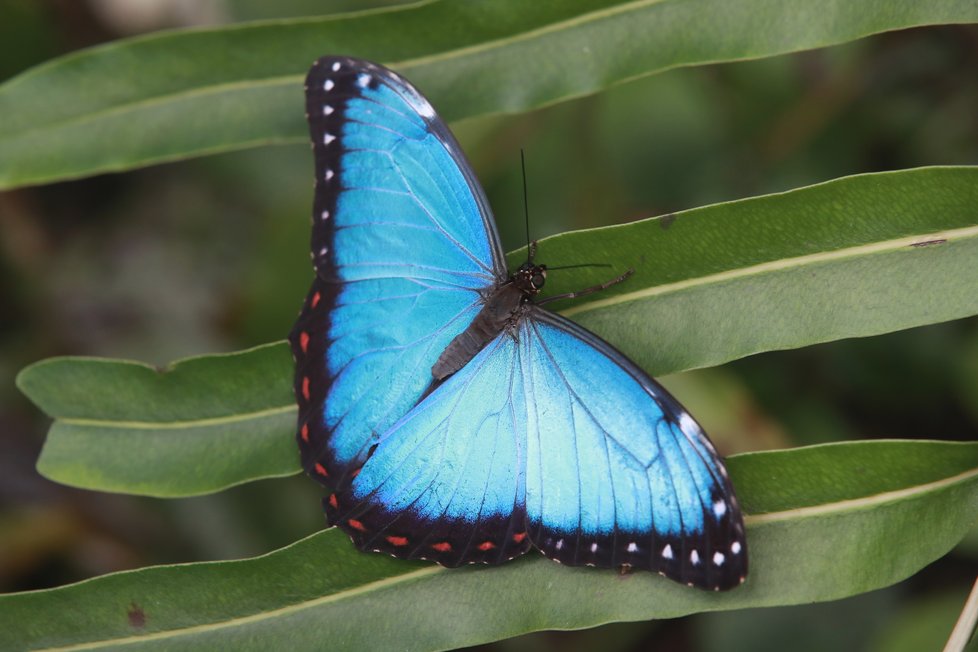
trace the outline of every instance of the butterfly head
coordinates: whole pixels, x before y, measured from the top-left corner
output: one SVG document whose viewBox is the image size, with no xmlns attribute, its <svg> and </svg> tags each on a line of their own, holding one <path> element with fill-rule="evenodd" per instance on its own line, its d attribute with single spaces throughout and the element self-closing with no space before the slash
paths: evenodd
<svg viewBox="0 0 978 652">
<path fill-rule="evenodd" d="M 547 270 L 546 265 L 538 265 L 528 261 L 522 265 L 512 277 L 512 282 L 528 297 L 536 296 L 544 286 L 546 280 Z"/>
</svg>

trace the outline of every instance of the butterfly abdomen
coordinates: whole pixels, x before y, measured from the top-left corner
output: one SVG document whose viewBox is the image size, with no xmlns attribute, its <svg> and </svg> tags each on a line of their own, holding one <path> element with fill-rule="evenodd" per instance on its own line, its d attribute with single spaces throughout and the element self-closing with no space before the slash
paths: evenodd
<svg viewBox="0 0 978 652">
<path fill-rule="evenodd" d="M 513 283 L 509 282 L 500 286 L 487 298 L 484 306 L 467 328 L 450 342 L 431 369 L 434 380 L 441 381 L 463 367 L 491 341 L 516 319 L 526 294 Z"/>
</svg>

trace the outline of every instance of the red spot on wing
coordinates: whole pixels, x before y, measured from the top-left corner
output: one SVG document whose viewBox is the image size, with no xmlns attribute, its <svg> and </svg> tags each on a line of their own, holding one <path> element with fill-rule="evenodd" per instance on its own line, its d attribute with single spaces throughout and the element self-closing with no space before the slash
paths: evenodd
<svg viewBox="0 0 978 652">
<path fill-rule="evenodd" d="M 301 350 L 305 354 L 307 351 L 310 338 L 307 332 L 304 331 L 300 333 L 299 341 Z"/>
<path fill-rule="evenodd" d="M 310 400 L 310 382 L 308 377 L 304 377 L 302 383 L 302 394 L 305 400 Z"/>
<path fill-rule="evenodd" d="M 441 542 L 432 544 L 431 548 L 439 552 L 447 552 L 451 551 L 452 547 L 450 543 L 446 541 L 447 542 Z"/>
<path fill-rule="evenodd" d="M 386 539 L 390 544 L 396 547 L 399 547 L 407 545 L 409 541 L 407 537 L 393 536 L 387 536 Z"/>
<path fill-rule="evenodd" d="M 514 542 L 519 543 L 520 543 L 524 540 L 526 536 L 526 532 L 520 532 L 522 533 L 518 533 L 514 534 L 512 538 Z"/>
<path fill-rule="evenodd" d="M 311 307 L 312 308 L 316 308 L 321 298 L 320 292 L 316 292 L 313 296 L 310 303 Z"/>
<path fill-rule="evenodd" d="M 347 522 L 350 527 L 358 531 L 362 532 L 366 532 L 367 530 L 363 523 L 357 520 L 353 519 L 349 519 Z"/>
<path fill-rule="evenodd" d="M 325 477 L 328 477 L 328 473 L 324 466 L 319 463 L 315 463 L 314 469 L 316 473 Z"/>
<path fill-rule="evenodd" d="M 334 508 L 334 509 L 338 507 L 338 502 L 336 496 L 336 494 L 331 494 L 329 497 L 328 502 L 329 500 L 329 505 Z"/>
<path fill-rule="evenodd" d="M 303 424 L 300 430 L 300 435 L 303 441 L 307 443 L 309 442 L 309 430 L 307 424 Z"/>
<path fill-rule="evenodd" d="M 485 541 L 481 543 L 476 547 L 481 551 L 488 551 L 493 549 L 497 546 L 493 542 L 489 541 Z"/>
</svg>

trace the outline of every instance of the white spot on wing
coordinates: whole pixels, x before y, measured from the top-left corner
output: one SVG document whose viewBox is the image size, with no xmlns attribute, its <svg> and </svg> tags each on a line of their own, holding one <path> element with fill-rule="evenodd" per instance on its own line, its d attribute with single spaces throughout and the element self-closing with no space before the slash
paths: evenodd
<svg viewBox="0 0 978 652">
<path fill-rule="evenodd" d="M 325 256 L 328 252 L 328 247 L 324 247 L 326 246 L 322 247 L 318 254 L 321 256 Z"/>
<path fill-rule="evenodd" d="M 556 550 L 561 550 L 563 546 L 564 540 L 560 539 L 556 542 L 555 547 Z"/>
<path fill-rule="evenodd" d="M 724 563 L 725 555 L 721 552 L 717 551 L 713 556 L 713 561 L 716 566 L 720 566 Z"/>
<path fill-rule="evenodd" d="M 327 116 L 333 113 L 334 112 L 334 108 L 330 105 L 324 105 L 323 108 L 323 115 Z"/>
<path fill-rule="evenodd" d="M 370 75 L 365 73 L 361 73 L 357 79 L 357 84 L 362 88 L 366 88 L 370 83 L 371 79 Z"/>
<path fill-rule="evenodd" d="M 324 145 L 328 145 L 335 140 L 336 140 L 336 136 L 333 135 L 327 132 L 328 133 L 324 133 L 323 139 L 323 143 Z"/>
<path fill-rule="evenodd" d="M 662 550 L 661 555 L 663 558 L 671 560 L 674 557 L 672 547 L 671 549 L 671 544 L 667 544 Z"/>
<path fill-rule="evenodd" d="M 330 213 L 328 210 L 324 210 L 321 214 L 321 219 L 324 221 L 330 218 Z"/>
<path fill-rule="evenodd" d="M 330 181 L 334 176 L 334 173 L 332 169 L 327 169 L 325 172 L 324 177 L 326 181 Z"/>
<path fill-rule="evenodd" d="M 339 71 L 341 66 L 340 62 L 334 62 L 331 68 L 333 72 Z"/>
<path fill-rule="evenodd" d="M 324 82 L 323 86 L 324 90 L 328 92 L 332 90 L 335 86 L 334 80 L 330 79 L 326 79 Z"/>
<path fill-rule="evenodd" d="M 636 543 L 634 542 L 630 542 L 627 547 L 627 551 L 633 553 L 638 551 L 638 547 Z"/>
<path fill-rule="evenodd" d="M 719 518 L 723 516 L 726 512 L 726 504 L 723 500 L 719 500 L 713 504 L 713 508 L 714 514 Z"/>
<path fill-rule="evenodd" d="M 695 566 L 699 564 L 700 560 L 699 555 L 697 550 L 693 549 L 690 554 L 690 562 Z"/>
<path fill-rule="evenodd" d="M 699 427 L 689 414 L 685 412 L 680 415 L 679 424 L 681 429 L 688 437 L 695 438 L 701 436 L 701 431 Z"/>
<path fill-rule="evenodd" d="M 427 100 L 415 92 L 405 89 L 406 91 L 404 98 L 416 112 L 426 119 L 430 119 L 434 118 L 436 114 L 434 109 Z"/>
<path fill-rule="evenodd" d="M 591 552 L 594 553 L 598 550 L 598 544 L 595 542 L 591 544 L 590 549 Z"/>
<path fill-rule="evenodd" d="M 740 542 L 736 541 L 735 541 L 731 544 L 730 549 L 733 554 L 739 554 L 742 548 Z"/>
</svg>

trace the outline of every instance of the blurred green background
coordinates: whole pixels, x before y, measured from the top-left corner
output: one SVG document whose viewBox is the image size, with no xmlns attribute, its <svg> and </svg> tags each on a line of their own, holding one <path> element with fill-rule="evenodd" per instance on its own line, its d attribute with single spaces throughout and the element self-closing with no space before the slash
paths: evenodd
<svg viewBox="0 0 978 652">
<path fill-rule="evenodd" d="M 154 564 L 250 556 L 278 548 L 324 526 L 317 486 L 302 477 L 254 483 L 209 497 L 164 501 L 73 490 L 43 479 L 33 469 L 48 423 L 14 388 L 13 377 L 22 366 L 51 355 L 80 354 L 131 358 L 158 364 L 189 355 L 235 350 L 285 337 L 312 277 L 307 252 L 313 162 L 305 144 L 196 159 L 125 173 L 0 193 L 0 592 L 52 587 L 108 572 Z M 474 119 L 453 126 L 492 201 L 506 249 L 522 245 L 523 231 L 519 148 L 527 150 L 532 236 L 638 219 L 719 201 L 776 192 L 855 173 L 944 164 L 978 164 L 978 26 L 950 26 L 885 34 L 838 47 L 757 61 L 675 70 L 530 114 Z M 719 367 L 666 378 L 666 383 L 702 422 L 724 454 L 858 438 L 978 439 L 978 317 L 884 336 L 756 356 Z M 834 603 L 695 616 L 671 621 L 612 625 L 585 632 L 539 633 L 484 647 L 495 650 L 784 650 L 927 650 L 942 645 L 978 572 L 977 533 L 948 555 L 898 586 Z M 0 80 L 71 50 L 157 29 L 307 15 L 386 4 L 347 1 L 169 0 L 0 0 Z"/>
</svg>

